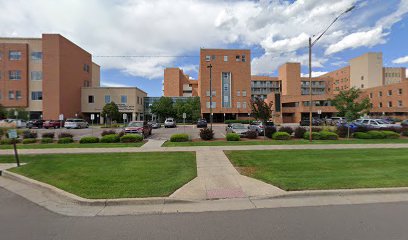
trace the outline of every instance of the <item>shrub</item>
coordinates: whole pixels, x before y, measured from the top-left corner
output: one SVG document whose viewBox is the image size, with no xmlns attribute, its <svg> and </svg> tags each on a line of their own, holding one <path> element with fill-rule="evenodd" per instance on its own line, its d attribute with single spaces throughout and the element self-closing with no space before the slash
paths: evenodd
<svg viewBox="0 0 408 240">
<path fill-rule="evenodd" d="M 273 134 L 277 131 L 276 128 L 277 127 L 271 126 L 267 126 L 265 129 L 265 136 L 269 138 L 272 138 Z"/>
<path fill-rule="evenodd" d="M 253 130 L 250 130 L 245 133 L 245 137 L 249 139 L 255 139 L 259 136 L 258 135 L 257 131 Z"/>
<path fill-rule="evenodd" d="M 120 142 L 120 139 L 118 135 L 116 134 L 109 134 L 111 135 L 106 135 L 101 138 L 100 141 L 102 143 L 115 143 Z"/>
<path fill-rule="evenodd" d="M 27 130 L 23 132 L 23 139 L 36 139 L 38 135 L 37 132 L 33 131 L 32 131 Z"/>
<path fill-rule="evenodd" d="M 118 134 L 118 135 L 120 138 L 124 136 L 125 134 L 125 132 L 124 131 L 120 131 Z"/>
<path fill-rule="evenodd" d="M 392 131 L 382 131 L 382 132 L 385 136 L 386 139 L 398 139 L 400 136 L 400 134 L 396 132 Z"/>
<path fill-rule="evenodd" d="M 273 134 L 273 139 L 276 140 L 289 140 L 291 137 L 289 133 L 285 132 L 277 132 Z"/>
<path fill-rule="evenodd" d="M 297 127 L 296 129 L 295 127 L 294 136 L 296 138 L 303 138 L 306 131 L 307 131 L 306 128 L 302 127 Z"/>
<path fill-rule="evenodd" d="M 53 143 L 53 139 L 51 138 L 42 138 L 41 140 L 41 144 L 46 144 Z"/>
<path fill-rule="evenodd" d="M 322 131 L 322 128 L 320 127 L 312 127 L 312 132 L 318 132 Z"/>
<path fill-rule="evenodd" d="M 64 138 L 73 138 L 73 134 L 67 132 L 63 132 L 59 134 L 58 137 L 59 139 Z"/>
<path fill-rule="evenodd" d="M 226 140 L 229 141 L 240 141 L 240 135 L 235 133 L 228 133 L 226 136 Z"/>
<path fill-rule="evenodd" d="M 320 133 L 318 132 L 312 132 L 312 140 L 319 140 L 320 138 Z M 309 140 L 310 134 L 308 131 L 306 133 L 305 131 L 304 138 L 304 139 Z"/>
<path fill-rule="evenodd" d="M 322 131 L 333 132 L 335 132 L 337 128 L 334 126 L 323 126 L 322 129 Z"/>
<path fill-rule="evenodd" d="M 7 133 L 7 129 L 5 128 L 0 128 L 0 138 Z"/>
<path fill-rule="evenodd" d="M 80 144 L 96 143 L 99 143 L 99 139 L 98 137 L 90 136 L 85 136 L 87 137 L 82 137 L 79 142 L 80 142 Z"/>
<path fill-rule="evenodd" d="M 21 140 L 19 139 L 4 139 L 0 141 L 0 144 L 3 145 L 10 145 L 14 143 L 21 143 Z"/>
<path fill-rule="evenodd" d="M 390 131 L 398 133 L 401 133 L 403 129 L 401 128 L 392 127 L 388 127 L 386 128 L 382 128 L 379 130 L 384 131 Z"/>
<path fill-rule="evenodd" d="M 34 138 L 26 138 L 28 139 L 24 139 L 22 143 L 25 144 L 32 144 L 36 143 L 36 139 Z"/>
<path fill-rule="evenodd" d="M 188 134 L 174 134 L 170 137 L 170 141 L 173 142 L 185 142 L 189 141 L 189 137 Z"/>
<path fill-rule="evenodd" d="M 101 136 L 112 135 L 116 134 L 116 131 L 114 130 L 104 130 L 101 134 Z"/>
<path fill-rule="evenodd" d="M 323 140 L 336 140 L 338 139 L 338 135 L 336 133 L 327 131 L 322 131 L 318 134 L 320 134 L 320 139 Z"/>
<path fill-rule="evenodd" d="M 74 142 L 72 138 L 68 137 L 62 137 L 64 138 L 59 138 L 58 143 L 59 144 L 67 144 L 72 143 Z"/>
<path fill-rule="evenodd" d="M 367 132 L 371 137 L 373 139 L 381 139 L 385 138 L 385 134 L 383 132 L 374 130 L 369 131 Z"/>
<path fill-rule="evenodd" d="M 346 138 L 348 135 L 348 128 L 345 126 L 341 126 L 337 127 L 336 133 L 337 133 L 339 137 L 344 138 Z"/>
<path fill-rule="evenodd" d="M 213 139 L 214 135 L 214 133 L 212 129 L 206 128 L 204 128 L 200 130 L 200 138 L 203 140 L 209 140 Z"/>
<path fill-rule="evenodd" d="M 254 120 L 225 120 L 224 123 L 226 124 L 237 123 L 248 124 Z"/>
<path fill-rule="evenodd" d="M 285 132 L 289 134 L 290 135 L 292 135 L 293 131 L 294 132 L 292 128 L 288 126 L 284 127 L 281 127 L 278 132 Z"/>
<path fill-rule="evenodd" d="M 401 132 L 402 136 L 408 136 L 408 130 L 404 130 L 403 132 L 402 130 L 402 134 Z"/>
<path fill-rule="evenodd" d="M 55 135 L 54 132 L 47 132 L 42 134 L 42 138 L 49 138 L 53 139 Z"/>
<path fill-rule="evenodd" d="M 120 137 L 120 142 L 125 143 L 130 143 L 141 142 L 143 140 L 143 136 L 138 134 L 126 134 L 128 135 L 124 135 Z"/>
<path fill-rule="evenodd" d="M 356 127 L 353 131 L 354 132 L 368 132 L 370 129 L 366 126 L 362 126 L 360 125 Z"/>
<path fill-rule="evenodd" d="M 355 132 L 354 134 L 353 132 L 353 137 L 359 139 L 371 139 L 371 135 L 367 134 L 369 133 L 363 132 Z"/>
</svg>

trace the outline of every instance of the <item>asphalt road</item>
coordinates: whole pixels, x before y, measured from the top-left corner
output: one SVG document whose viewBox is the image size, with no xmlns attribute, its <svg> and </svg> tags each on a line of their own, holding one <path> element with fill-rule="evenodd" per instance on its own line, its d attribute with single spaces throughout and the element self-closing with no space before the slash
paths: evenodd
<svg viewBox="0 0 408 240">
<path fill-rule="evenodd" d="M 184 214 L 102 217 L 68 217 L 55 214 L 36 205 L 12 193 L 0 188 L 0 240 L 23 240 L 74 239 L 78 240 L 129 239 L 229 239 L 269 239 L 334 240 L 338 239 L 369 240 L 391 240 L 408 239 L 408 202 L 401 203 L 310 207 L 247 210 L 247 211 L 216 212 Z"/>
</svg>

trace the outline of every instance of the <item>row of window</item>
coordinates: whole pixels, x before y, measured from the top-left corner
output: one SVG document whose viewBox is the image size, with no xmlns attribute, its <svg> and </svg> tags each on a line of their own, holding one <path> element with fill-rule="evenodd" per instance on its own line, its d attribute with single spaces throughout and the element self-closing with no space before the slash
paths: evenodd
<svg viewBox="0 0 408 240">
<path fill-rule="evenodd" d="M 387 96 L 391 96 L 393 95 L 393 91 L 392 90 L 388 90 L 387 92 Z M 402 95 L 403 91 L 402 89 L 398 89 L 398 95 Z M 379 97 L 382 97 L 383 96 L 382 91 L 379 91 L 378 94 Z M 369 94 L 370 98 L 373 98 L 373 93 L 371 93 Z"/>
<path fill-rule="evenodd" d="M 22 79 L 21 72 L 20 70 L 12 70 L 8 72 L 8 79 L 11 80 L 20 80 Z M 31 74 L 31 80 L 42 80 L 43 78 L 42 72 L 40 71 L 32 71 Z M 2 79 L 2 75 L 0 71 L 0 80 Z"/>
<path fill-rule="evenodd" d="M 235 58 L 236 62 L 246 62 L 246 55 L 236 55 Z M 209 55 L 205 56 L 205 61 L 208 62 L 213 61 L 217 58 L 216 57 L 215 55 Z M 223 60 L 224 62 L 228 62 L 228 56 L 223 56 Z"/>
<path fill-rule="evenodd" d="M 397 106 L 399 107 L 403 107 L 403 102 L 402 100 L 398 100 L 397 102 Z M 393 107 L 393 103 L 394 102 L 390 101 L 387 103 L 387 107 Z M 378 105 L 379 108 L 382 108 L 383 107 L 383 103 L 381 101 Z M 371 106 L 373 107 L 372 103 Z"/>
<path fill-rule="evenodd" d="M 236 102 L 236 108 L 238 109 L 243 108 L 241 109 L 246 109 L 247 107 L 247 103 L 245 102 Z M 213 109 L 216 108 L 216 102 L 212 102 L 212 107 Z M 208 108 L 209 110 L 210 106 L 210 102 L 206 102 L 206 108 Z"/>
<path fill-rule="evenodd" d="M 12 61 L 16 61 L 21 60 L 22 56 L 22 51 L 10 50 L 8 55 L 8 59 Z M 31 55 L 31 60 L 42 60 L 42 52 L 32 52 Z M 3 53 L 1 52 L 0 52 L 0 59 L 1 61 L 3 57 Z"/>
<path fill-rule="evenodd" d="M 18 100 L 22 99 L 22 95 L 20 90 L 15 90 L 17 91 L 11 90 L 9 90 L 8 93 L 8 99 L 11 100 Z M 31 100 L 42 100 L 42 92 L 40 91 L 35 91 L 31 92 Z M 1 92 L 0 91 L 0 101 L 2 98 Z"/>
<path fill-rule="evenodd" d="M 121 95 L 120 98 L 121 99 L 120 102 L 122 104 L 126 104 L 128 101 L 128 99 L 126 95 Z M 105 104 L 110 103 L 112 102 L 111 97 L 110 95 L 105 95 L 104 98 Z M 88 98 L 88 103 L 94 103 L 95 101 L 95 97 L 93 95 L 89 95 Z M 143 104 L 143 98 L 139 97 L 137 97 L 137 104 Z"/>
<path fill-rule="evenodd" d="M 237 96 L 241 96 L 241 92 L 242 94 L 242 96 L 245 97 L 247 96 L 247 92 L 246 90 L 242 90 L 242 92 L 239 90 L 237 90 Z M 208 89 L 206 92 L 206 96 L 209 97 L 210 97 L 210 92 Z M 212 92 L 212 96 L 216 96 L 216 92 L 214 89 Z"/>
<path fill-rule="evenodd" d="M 385 77 L 401 77 L 400 73 L 385 73 Z"/>
</svg>

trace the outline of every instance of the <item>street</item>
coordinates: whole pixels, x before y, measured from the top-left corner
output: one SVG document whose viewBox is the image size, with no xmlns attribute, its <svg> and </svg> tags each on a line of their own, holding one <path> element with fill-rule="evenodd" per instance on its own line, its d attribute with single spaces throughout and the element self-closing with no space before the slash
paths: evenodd
<svg viewBox="0 0 408 240">
<path fill-rule="evenodd" d="M 17 239 L 45 240 L 50 239 L 145 239 L 296 239 L 309 240 L 328 239 L 332 240 L 339 239 L 373 239 L 390 240 L 407 239 L 408 235 L 408 202 L 340 206 L 306 207 L 249 210 L 241 211 L 195 213 L 193 214 L 175 214 L 132 216 L 98 217 L 67 217 L 50 212 L 0 187 L 0 232 L 2 240 Z"/>
</svg>

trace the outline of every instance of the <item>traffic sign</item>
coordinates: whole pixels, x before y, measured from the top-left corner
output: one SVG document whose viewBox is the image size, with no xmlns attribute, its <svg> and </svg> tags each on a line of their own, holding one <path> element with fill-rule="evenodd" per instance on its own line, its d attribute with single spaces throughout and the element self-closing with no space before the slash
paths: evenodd
<svg viewBox="0 0 408 240">
<path fill-rule="evenodd" d="M 60 114 L 59 116 L 59 120 L 62 120 L 60 121 L 64 120 L 64 114 Z"/>
<path fill-rule="evenodd" d="M 318 110 L 318 114 L 321 115 L 322 114 L 322 110 Z"/>
<path fill-rule="evenodd" d="M 95 115 L 93 114 L 91 114 L 91 120 L 94 120 L 95 119 Z"/>
<path fill-rule="evenodd" d="M 19 136 L 17 136 L 17 132 L 16 129 L 9 129 L 8 131 L 8 135 L 10 139 L 15 139 Z"/>
<path fill-rule="evenodd" d="M 125 112 L 123 115 L 123 119 L 126 120 L 127 118 L 127 114 Z"/>
<path fill-rule="evenodd" d="M 183 119 L 186 119 L 186 113 L 183 113 Z"/>
</svg>

